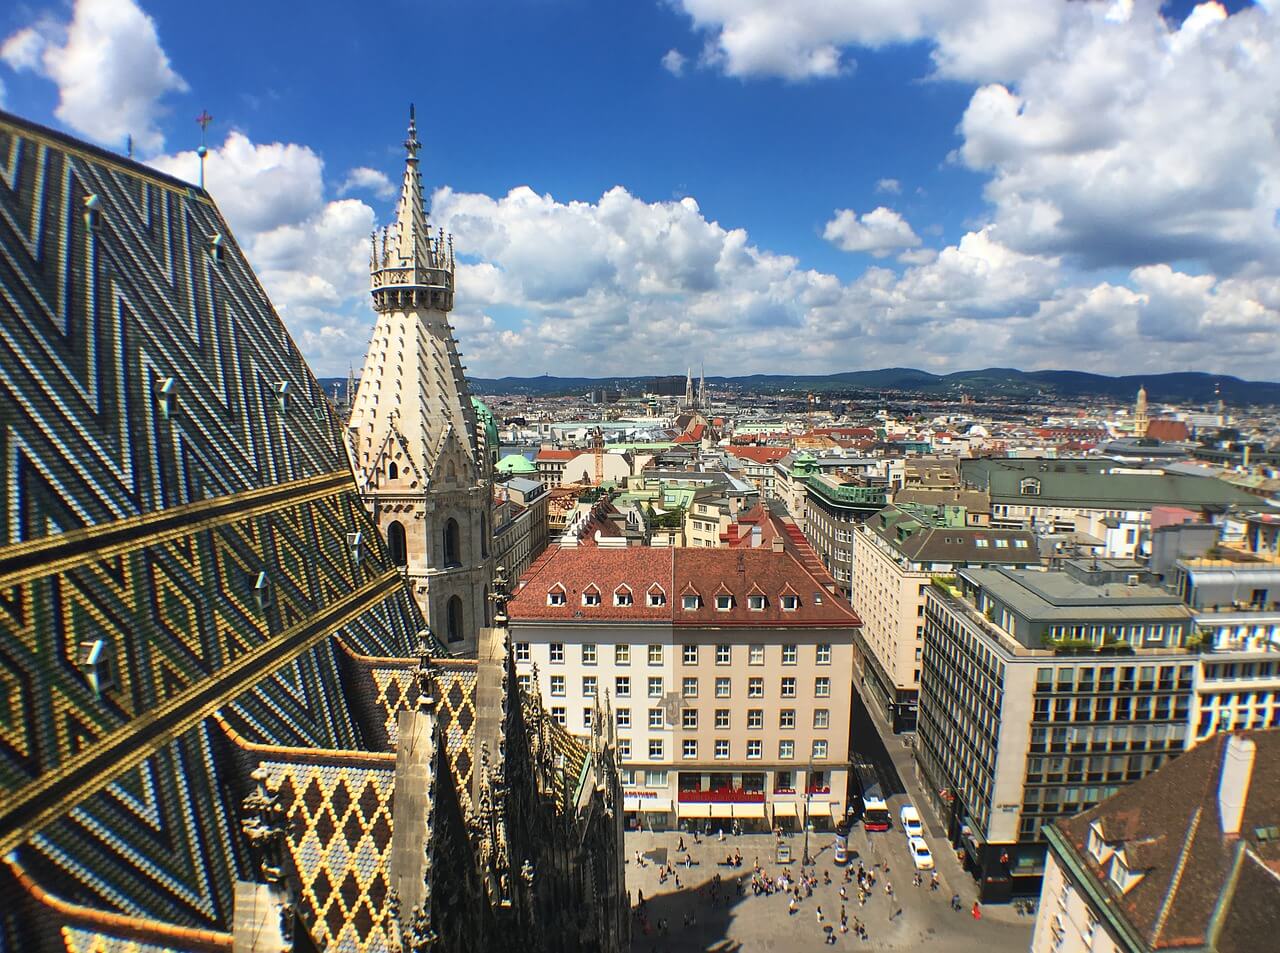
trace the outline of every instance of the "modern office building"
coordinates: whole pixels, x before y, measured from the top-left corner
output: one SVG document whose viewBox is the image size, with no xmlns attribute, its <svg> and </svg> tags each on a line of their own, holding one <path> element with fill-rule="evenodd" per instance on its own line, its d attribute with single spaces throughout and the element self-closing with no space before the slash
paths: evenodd
<svg viewBox="0 0 1280 953">
<path fill-rule="evenodd" d="M 894 732 L 914 731 L 924 637 L 924 601 L 933 575 L 951 573 L 964 566 L 996 566 L 1025 567 L 1039 565 L 1035 536 L 1024 530 L 1000 530 L 970 525 L 964 506 L 945 507 L 890 505 L 856 527 L 854 538 L 852 604 L 863 623 L 856 641 L 854 669 L 866 703 L 883 710 Z"/>
<path fill-rule="evenodd" d="M 1174 949 L 1224 953 L 1274 949 L 1280 943 L 1280 730 L 1225 733 L 1082 813 L 1046 827 L 1049 850 L 1031 950 L 1035 953 L 1140 953 Z"/>
<path fill-rule="evenodd" d="M 1193 614 L 1174 595 L 1102 565 L 1076 560 L 1060 570 L 960 569 L 952 580 L 937 579 L 927 592 L 917 735 L 919 765 L 930 797 L 947 823 L 947 833 L 979 883 L 984 902 L 1038 893 L 1044 866 L 1043 824 L 1094 806 L 1125 784 L 1146 776 L 1183 750 L 1187 737 L 1198 661 L 1186 648 Z"/>
<path fill-rule="evenodd" d="M 808 817 L 815 828 L 827 826 L 846 809 L 851 661 L 858 616 L 829 590 L 830 580 L 811 571 L 781 535 L 767 547 L 740 549 L 650 548 L 609 549 L 553 547 L 527 573 L 509 605 L 519 678 L 544 690 L 552 719 L 574 734 L 589 734 L 601 698 L 614 719 L 628 822 L 658 829 L 702 821 L 760 829 L 798 826 Z"/>
</svg>

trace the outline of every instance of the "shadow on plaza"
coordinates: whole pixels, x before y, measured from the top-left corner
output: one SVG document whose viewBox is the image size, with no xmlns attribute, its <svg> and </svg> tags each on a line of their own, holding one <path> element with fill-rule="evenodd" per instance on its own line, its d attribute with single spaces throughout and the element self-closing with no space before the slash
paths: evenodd
<svg viewBox="0 0 1280 953">
<path fill-rule="evenodd" d="M 742 949 L 742 943 L 729 938 L 729 928 L 736 910 L 750 894 L 751 871 L 721 865 L 715 869 L 722 877 L 718 901 L 712 902 L 707 882 L 701 881 L 697 884 L 685 883 L 677 890 L 670 879 L 663 889 L 670 885 L 673 889 L 646 898 L 647 934 L 635 908 L 633 912 L 631 953 L 684 953 L 688 951 L 705 951 L 709 953 L 736 953 Z M 679 866 L 675 869 L 682 876 L 691 871 Z M 692 914 L 693 922 L 686 926 L 684 918 Z M 666 931 L 658 929 L 661 921 L 666 923 Z"/>
</svg>

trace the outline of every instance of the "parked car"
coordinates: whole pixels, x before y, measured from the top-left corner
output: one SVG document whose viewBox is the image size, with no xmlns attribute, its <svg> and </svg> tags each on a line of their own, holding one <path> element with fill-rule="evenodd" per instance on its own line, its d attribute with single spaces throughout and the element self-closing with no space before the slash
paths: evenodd
<svg viewBox="0 0 1280 953">
<path fill-rule="evenodd" d="M 914 807 L 910 804 L 905 804 L 900 811 L 900 819 L 904 833 L 908 838 L 924 836 L 924 829 L 920 816 Z"/>
<path fill-rule="evenodd" d="M 914 864 L 917 870 L 933 870 L 934 862 L 930 849 L 924 839 L 918 836 L 908 838 L 908 847 Z"/>
</svg>

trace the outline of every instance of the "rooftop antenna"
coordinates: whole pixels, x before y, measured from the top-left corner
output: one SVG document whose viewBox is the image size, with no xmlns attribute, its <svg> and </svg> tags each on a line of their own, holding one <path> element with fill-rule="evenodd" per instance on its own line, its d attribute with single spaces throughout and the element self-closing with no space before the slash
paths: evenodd
<svg viewBox="0 0 1280 953">
<path fill-rule="evenodd" d="M 204 190 L 204 182 L 205 160 L 208 152 L 206 144 L 206 131 L 209 124 L 213 121 L 213 117 L 208 113 L 207 109 L 202 109 L 201 114 L 195 118 L 201 129 L 201 142 L 197 150 L 200 168 L 199 177 L 199 187 Z"/>
</svg>

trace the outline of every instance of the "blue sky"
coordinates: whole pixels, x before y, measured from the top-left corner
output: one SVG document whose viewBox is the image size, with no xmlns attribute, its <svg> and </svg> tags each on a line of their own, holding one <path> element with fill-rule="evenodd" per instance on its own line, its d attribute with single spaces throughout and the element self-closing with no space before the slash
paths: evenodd
<svg viewBox="0 0 1280 953">
<path fill-rule="evenodd" d="M 709 373 L 830 371 L 901 363 L 940 370 L 992 365 L 1130 371 L 1193 368 L 1274 377 L 1280 293 L 1279 29 L 1270 5 L 1046 0 L 464 0 L 366 5 L 312 3 L 301 18 L 293 5 L 228 2 L 212 7 L 129 0 L 79 0 L 0 12 L 0 81 L 5 108 L 121 149 L 128 130 L 145 161 L 194 177 L 197 112 L 211 111 L 209 186 L 318 374 L 359 365 L 371 325 L 363 247 L 370 226 L 389 217 L 400 172 L 406 102 L 417 102 L 436 219 L 456 233 L 467 263 L 459 277 L 458 332 L 472 374 L 674 372 L 705 359 Z"/>
</svg>

